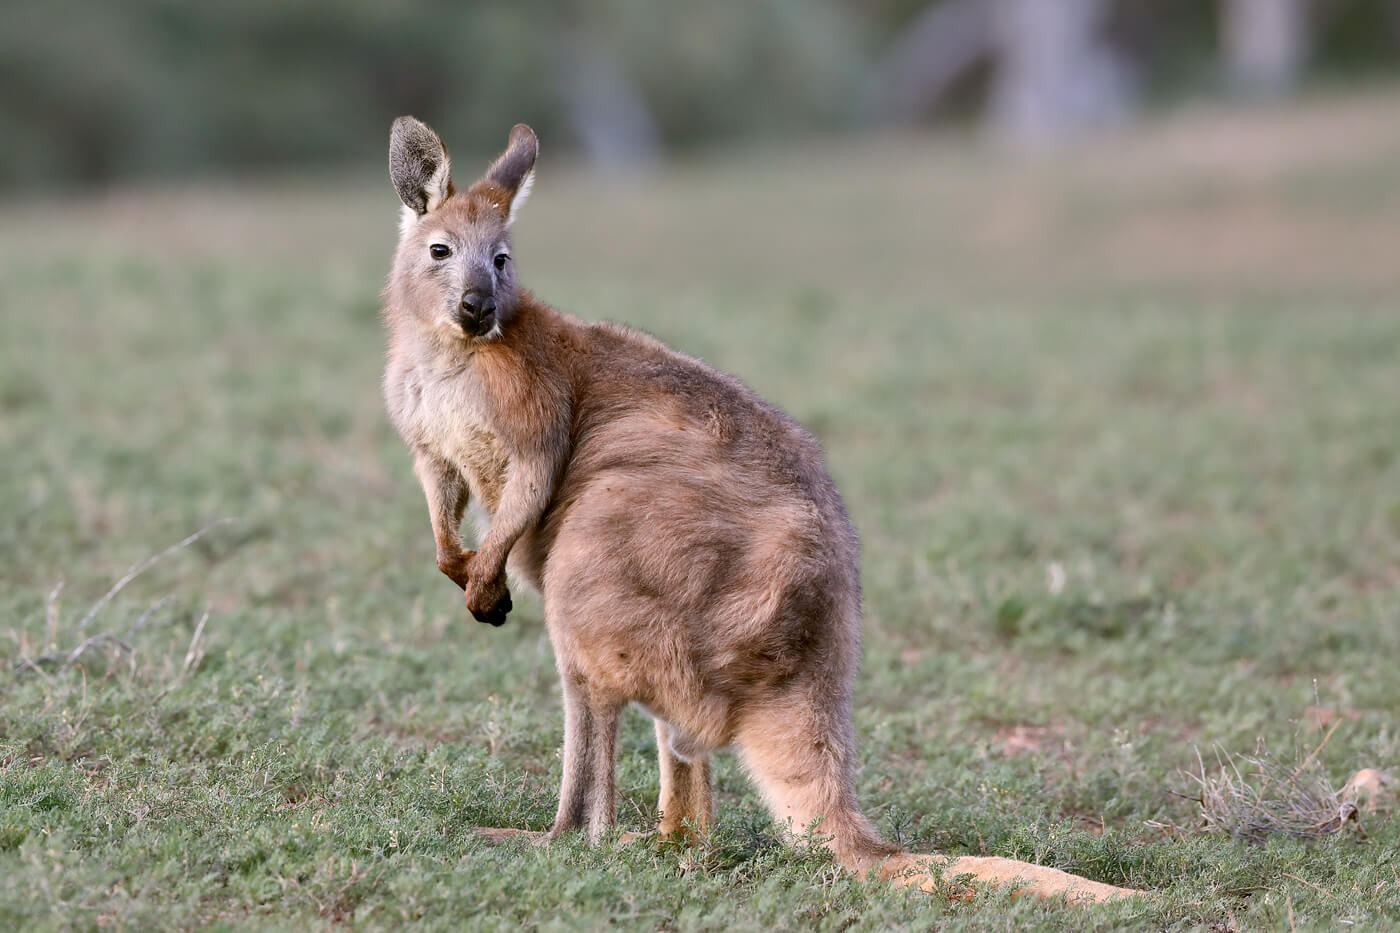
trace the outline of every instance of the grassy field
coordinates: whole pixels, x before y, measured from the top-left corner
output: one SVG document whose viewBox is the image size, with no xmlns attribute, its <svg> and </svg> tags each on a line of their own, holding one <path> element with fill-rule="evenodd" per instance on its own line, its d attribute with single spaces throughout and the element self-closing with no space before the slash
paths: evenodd
<svg viewBox="0 0 1400 933">
<path fill-rule="evenodd" d="M 436 566 L 421 494 L 377 396 L 383 349 L 377 301 L 396 227 L 396 199 L 379 174 L 22 202 L 0 216 L 0 929 L 395 926 L 674 929 L 1238 929 L 1400 925 L 1400 831 L 1384 811 L 1362 816 L 1368 835 L 1249 844 L 1203 833 L 1188 771 L 1224 752 L 1311 753 L 1337 785 L 1360 767 L 1400 767 L 1400 100 L 1391 92 L 1262 114 L 1185 113 L 1145 132 L 1033 163 L 987 153 L 965 140 L 916 137 L 713 155 L 623 188 L 545 160 L 516 242 L 523 277 L 545 298 L 583 317 L 627 320 L 742 377 L 815 430 L 864 540 L 865 656 L 857 693 L 861 799 L 881 829 L 917 850 L 1010 855 L 1157 892 L 1152 900 L 1081 910 L 984 894 L 969 902 L 857 883 L 818 852 L 783 847 L 732 757 L 718 761 L 719 827 L 709 844 L 685 851 L 624 844 L 486 847 L 471 826 L 547 827 L 553 815 L 563 718 L 538 602 L 523 594 L 504 629 L 475 625 Z M 624 717 L 619 778 L 624 829 L 652 823 L 657 785 L 650 723 L 639 712 Z M 165 555 L 107 600 L 129 569 Z"/>
</svg>

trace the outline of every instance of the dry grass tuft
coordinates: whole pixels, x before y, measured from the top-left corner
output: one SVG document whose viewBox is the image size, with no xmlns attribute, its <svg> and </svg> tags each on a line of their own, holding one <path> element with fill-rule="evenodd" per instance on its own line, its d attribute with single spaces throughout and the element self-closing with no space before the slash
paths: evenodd
<svg viewBox="0 0 1400 933">
<path fill-rule="evenodd" d="M 1217 768 L 1208 774 L 1198 750 L 1199 773 L 1185 773 L 1197 786 L 1205 830 L 1254 843 L 1263 842 L 1270 834 L 1309 839 L 1337 834 L 1351 824 L 1362 838 L 1366 838 L 1357 804 L 1345 792 L 1334 787 L 1316 759 L 1330 734 L 1330 730 L 1320 745 L 1301 761 L 1284 761 L 1261 746 L 1255 755 L 1234 756 L 1217 748 Z"/>
</svg>

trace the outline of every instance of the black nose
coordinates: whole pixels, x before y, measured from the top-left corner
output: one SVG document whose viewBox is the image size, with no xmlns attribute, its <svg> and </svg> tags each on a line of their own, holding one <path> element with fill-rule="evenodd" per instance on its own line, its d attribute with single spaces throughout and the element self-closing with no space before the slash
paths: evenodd
<svg viewBox="0 0 1400 933">
<path fill-rule="evenodd" d="M 473 319 L 480 320 L 486 315 L 496 310 L 496 303 L 493 297 L 469 293 L 463 297 L 461 304 L 462 310 Z"/>
</svg>

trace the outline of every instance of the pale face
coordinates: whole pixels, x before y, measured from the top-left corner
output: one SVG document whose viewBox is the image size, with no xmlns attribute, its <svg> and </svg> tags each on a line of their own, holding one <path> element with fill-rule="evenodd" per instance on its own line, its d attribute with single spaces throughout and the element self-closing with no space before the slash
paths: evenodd
<svg viewBox="0 0 1400 933">
<path fill-rule="evenodd" d="M 505 211 L 485 196 L 468 191 L 454 196 L 420 217 L 407 210 L 396 262 L 395 281 L 403 283 L 412 294 L 403 296 L 404 306 L 413 308 L 428 327 L 446 336 L 466 340 L 486 340 L 498 338 L 514 313 L 518 295 L 515 269 Z"/>
<path fill-rule="evenodd" d="M 399 117 L 391 127 L 389 177 L 405 206 L 389 296 L 395 308 L 415 316 L 424 328 L 444 340 L 473 342 L 499 338 L 515 314 L 519 293 L 509 238 L 510 225 L 530 190 L 538 145 L 534 132 L 521 123 L 512 128 L 507 149 L 494 161 L 480 181 L 463 191 L 455 191 L 450 177 L 450 161 L 441 140 L 427 125 L 411 117 Z"/>
</svg>

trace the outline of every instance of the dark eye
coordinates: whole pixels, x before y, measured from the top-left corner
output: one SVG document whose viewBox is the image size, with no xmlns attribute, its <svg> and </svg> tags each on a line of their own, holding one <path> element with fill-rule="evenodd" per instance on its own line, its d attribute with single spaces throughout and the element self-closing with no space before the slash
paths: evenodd
<svg viewBox="0 0 1400 933">
<path fill-rule="evenodd" d="M 451 255 L 451 250 L 449 246 L 442 244 L 432 244 L 429 248 L 429 252 L 433 259 L 438 260 L 445 259 Z"/>
<path fill-rule="evenodd" d="M 494 265 L 497 270 L 503 270 L 509 257 L 506 253 L 497 253 L 494 258 Z"/>
</svg>

